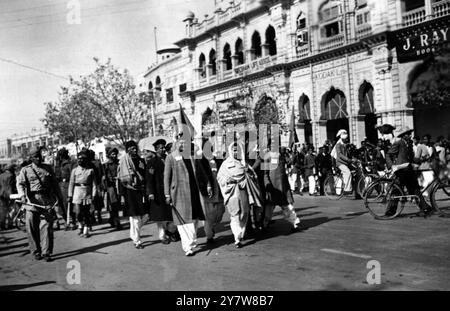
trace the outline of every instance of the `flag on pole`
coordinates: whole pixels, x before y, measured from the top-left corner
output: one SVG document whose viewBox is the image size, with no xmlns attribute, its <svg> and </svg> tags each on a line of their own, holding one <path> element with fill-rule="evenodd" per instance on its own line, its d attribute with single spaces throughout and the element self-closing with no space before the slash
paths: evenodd
<svg viewBox="0 0 450 311">
<path fill-rule="evenodd" d="M 289 148 L 292 148 L 294 144 L 299 142 L 295 127 L 295 107 L 293 107 L 291 117 L 289 128 Z"/>
<path fill-rule="evenodd" d="M 189 134 L 192 140 L 195 137 L 196 133 L 194 127 L 184 111 L 181 105 L 182 104 L 179 104 L 180 110 L 179 122 L 177 122 L 178 126 L 178 134 L 182 132 L 183 132 L 183 127 L 185 128 L 187 127 L 190 133 Z"/>
</svg>

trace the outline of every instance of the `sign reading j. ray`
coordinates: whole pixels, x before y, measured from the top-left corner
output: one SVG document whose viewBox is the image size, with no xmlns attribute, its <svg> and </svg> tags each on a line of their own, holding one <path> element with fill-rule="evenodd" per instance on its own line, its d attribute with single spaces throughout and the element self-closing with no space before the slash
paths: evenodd
<svg viewBox="0 0 450 311">
<path fill-rule="evenodd" d="M 425 30 L 419 29 L 413 34 L 405 36 L 400 39 L 401 33 L 398 34 L 395 44 L 398 58 L 398 62 L 402 63 L 417 60 L 422 58 L 427 55 L 435 52 L 437 47 L 449 43 L 449 26 L 441 27 L 443 26 Z"/>
</svg>

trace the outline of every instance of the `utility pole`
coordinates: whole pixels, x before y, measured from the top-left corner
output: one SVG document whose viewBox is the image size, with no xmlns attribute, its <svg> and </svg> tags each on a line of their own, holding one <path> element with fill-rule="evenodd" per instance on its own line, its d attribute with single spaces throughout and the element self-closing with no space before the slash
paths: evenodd
<svg viewBox="0 0 450 311">
<path fill-rule="evenodd" d="M 155 47 L 155 51 L 156 63 L 158 63 L 158 57 L 157 53 L 158 49 L 157 42 L 157 28 L 155 25 L 154 30 L 154 37 Z"/>
</svg>

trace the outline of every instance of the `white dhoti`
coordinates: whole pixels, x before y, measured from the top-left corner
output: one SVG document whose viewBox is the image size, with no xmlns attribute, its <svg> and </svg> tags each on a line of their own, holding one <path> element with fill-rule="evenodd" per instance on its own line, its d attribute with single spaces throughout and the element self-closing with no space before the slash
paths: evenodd
<svg viewBox="0 0 450 311">
<path fill-rule="evenodd" d="M 224 204 L 220 202 L 221 203 L 204 202 L 205 208 L 205 215 L 204 228 L 207 239 L 211 239 L 214 237 L 215 233 L 215 226 L 221 222 L 224 212 Z"/>
<path fill-rule="evenodd" d="M 172 233 L 175 233 L 177 229 L 173 222 L 169 221 L 158 221 L 157 224 L 158 235 L 160 240 L 162 241 L 168 239 L 168 237 L 166 233 L 166 230 Z"/>
<path fill-rule="evenodd" d="M 177 228 L 181 238 L 181 242 L 183 251 L 187 254 L 192 254 L 194 250 L 194 248 L 198 246 L 197 239 L 197 229 L 198 221 L 196 220 L 195 219 L 193 223 L 189 223 L 182 225 L 178 225 Z"/>
<path fill-rule="evenodd" d="M 141 237 L 140 238 L 141 233 L 141 229 L 143 225 L 143 217 L 141 216 L 131 216 L 130 218 L 129 216 L 130 228 L 130 237 L 135 245 L 137 245 L 142 244 Z"/>
</svg>

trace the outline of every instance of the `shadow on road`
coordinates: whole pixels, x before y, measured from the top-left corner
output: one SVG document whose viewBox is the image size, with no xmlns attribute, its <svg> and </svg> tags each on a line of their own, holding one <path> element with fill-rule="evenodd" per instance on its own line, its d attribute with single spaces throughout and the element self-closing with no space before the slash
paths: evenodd
<svg viewBox="0 0 450 311">
<path fill-rule="evenodd" d="M 22 257 L 30 253 L 31 252 L 27 249 L 24 250 L 14 251 L 13 252 L 3 253 L 0 254 L 0 257 L 5 257 L 11 255 L 18 254 L 22 253 L 21 257 Z"/>
<path fill-rule="evenodd" d="M 76 250 L 61 253 L 53 255 L 53 259 L 56 260 L 71 257 L 87 253 L 97 252 L 99 250 L 107 247 L 121 244 L 127 242 L 131 242 L 130 238 L 127 238 L 119 240 L 104 243 L 87 247 Z"/>
<path fill-rule="evenodd" d="M 11 291 L 24 289 L 28 288 L 33 287 L 44 285 L 52 284 L 56 284 L 56 282 L 54 281 L 45 281 L 43 282 L 34 283 L 28 284 L 8 285 L 0 286 L 0 291 Z"/>
<path fill-rule="evenodd" d="M 0 252 L 11 249 L 15 248 L 24 247 L 28 246 L 28 243 L 20 243 L 22 244 L 13 245 L 0 248 Z"/>
</svg>

